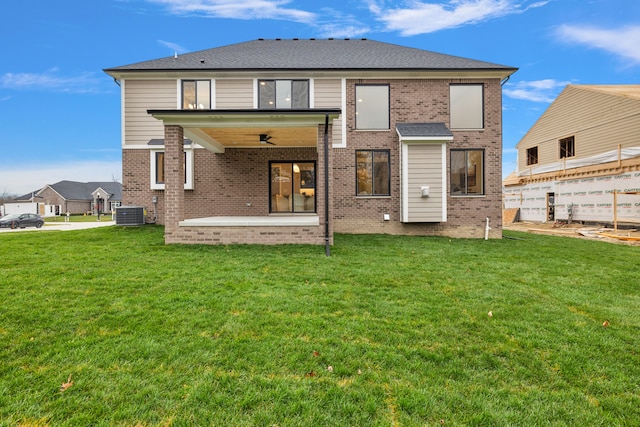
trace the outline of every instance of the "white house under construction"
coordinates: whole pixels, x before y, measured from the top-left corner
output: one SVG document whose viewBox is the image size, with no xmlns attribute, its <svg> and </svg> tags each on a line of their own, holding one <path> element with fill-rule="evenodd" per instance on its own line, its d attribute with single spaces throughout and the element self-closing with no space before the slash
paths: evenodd
<svg viewBox="0 0 640 427">
<path fill-rule="evenodd" d="M 537 222 L 580 221 L 589 223 L 640 222 L 640 85 L 568 85 L 516 146 L 518 151 L 517 170 L 504 180 L 504 209 L 517 211 L 520 220 Z"/>
</svg>

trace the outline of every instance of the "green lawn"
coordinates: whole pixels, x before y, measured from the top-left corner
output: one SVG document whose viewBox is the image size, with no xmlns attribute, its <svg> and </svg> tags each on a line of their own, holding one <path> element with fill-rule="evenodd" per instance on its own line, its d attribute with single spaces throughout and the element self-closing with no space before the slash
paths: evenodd
<svg viewBox="0 0 640 427">
<path fill-rule="evenodd" d="M 164 246 L 161 226 L 112 227 L 79 231 L 2 233 L 0 242 L 0 425 L 44 426 L 134 426 L 440 426 L 442 421 L 447 426 L 627 426 L 640 425 L 640 248 L 559 237 L 504 232 L 515 239 L 493 240 L 337 235 L 329 259 L 321 246 Z"/>
</svg>

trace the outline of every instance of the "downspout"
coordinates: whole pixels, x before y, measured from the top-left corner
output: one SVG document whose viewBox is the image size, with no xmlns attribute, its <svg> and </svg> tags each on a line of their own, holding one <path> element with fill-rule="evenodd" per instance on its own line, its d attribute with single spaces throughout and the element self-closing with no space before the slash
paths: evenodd
<svg viewBox="0 0 640 427">
<path fill-rule="evenodd" d="M 329 114 L 325 114 L 324 139 L 324 169 L 325 181 L 324 185 L 325 201 L 325 252 L 327 257 L 330 256 L 329 216 L 329 159 L 328 136 L 328 132 Z"/>
</svg>

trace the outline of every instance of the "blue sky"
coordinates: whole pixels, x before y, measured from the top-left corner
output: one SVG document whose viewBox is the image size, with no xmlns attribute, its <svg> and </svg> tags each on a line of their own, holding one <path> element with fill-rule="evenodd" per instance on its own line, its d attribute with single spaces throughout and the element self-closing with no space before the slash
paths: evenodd
<svg viewBox="0 0 640 427">
<path fill-rule="evenodd" d="M 260 38 L 366 38 L 511 66 L 520 68 L 504 86 L 503 109 L 504 176 L 515 169 L 515 145 L 567 84 L 640 84 L 640 0 L 418 0 L 398 1 L 376 0 L 242 0 L 23 0 L 3 2 L 0 46 L 0 194 L 23 194 L 63 179 L 82 181 L 121 181 L 120 88 L 102 69 Z"/>
</svg>

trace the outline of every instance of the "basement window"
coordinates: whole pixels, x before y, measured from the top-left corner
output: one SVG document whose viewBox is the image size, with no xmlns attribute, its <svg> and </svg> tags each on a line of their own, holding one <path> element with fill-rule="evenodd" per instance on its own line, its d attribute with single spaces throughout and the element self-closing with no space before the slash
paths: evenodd
<svg viewBox="0 0 640 427">
<path fill-rule="evenodd" d="M 537 147 L 532 147 L 527 149 L 526 152 L 526 164 L 529 165 L 533 165 L 538 163 L 538 147 L 536 146 Z"/>
<path fill-rule="evenodd" d="M 565 138 L 559 140 L 559 159 L 574 157 L 575 155 L 575 139 L 573 135 L 569 137 Z"/>
</svg>

